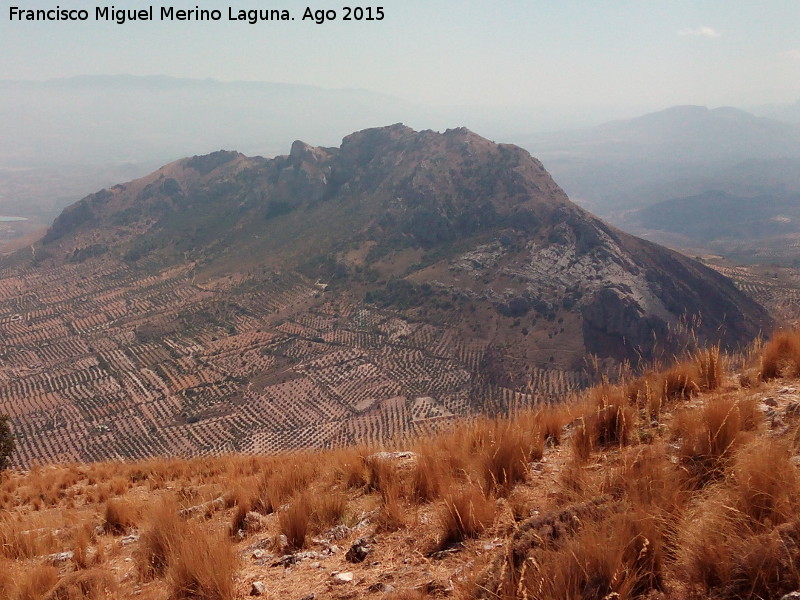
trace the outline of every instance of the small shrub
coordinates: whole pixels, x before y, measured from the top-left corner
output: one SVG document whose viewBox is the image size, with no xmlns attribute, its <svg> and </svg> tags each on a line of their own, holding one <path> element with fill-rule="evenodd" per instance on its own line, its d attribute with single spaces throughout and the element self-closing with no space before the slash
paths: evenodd
<svg viewBox="0 0 800 600">
<path fill-rule="evenodd" d="M 36 565 L 28 569 L 18 575 L 15 588 L 15 600 L 40 600 L 46 597 L 47 593 L 58 583 L 58 570 L 54 567 L 47 565 Z"/>
<path fill-rule="evenodd" d="M 63 577 L 50 592 L 45 596 L 43 600 L 111 600 L 116 598 L 117 585 L 112 573 L 101 569 L 91 569 L 89 570 L 70 573 Z"/>
<path fill-rule="evenodd" d="M 172 547 L 166 577 L 171 593 L 171 600 L 231 600 L 235 599 L 234 580 L 236 561 L 232 546 L 224 535 L 209 534 L 203 526 L 195 525 L 186 528 L 184 533 Z"/>
<path fill-rule="evenodd" d="M 759 376 L 763 381 L 780 377 L 795 377 L 800 375 L 800 330 L 777 332 L 764 346 L 761 355 L 761 361 Z"/>
<path fill-rule="evenodd" d="M 138 509 L 128 501 L 123 499 L 110 499 L 105 506 L 103 524 L 104 532 L 116 535 L 124 535 L 128 530 L 136 525 L 138 518 Z"/>
<path fill-rule="evenodd" d="M 279 513 L 279 525 L 280 533 L 286 536 L 288 548 L 291 550 L 297 550 L 305 547 L 307 538 L 309 532 L 313 509 L 312 508 L 309 496 L 305 493 L 301 493 L 293 498 L 286 508 Z"/>
<path fill-rule="evenodd" d="M 478 536 L 484 529 L 492 524 L 495 516 L 496 507 L 494 497 L 486 495 L 483 489 L 473 484 L 469 484 L 459 489 L 446 495 L 440 516 L 441 532 L 439 538 L 439 548 L 442 549 L 469 538 Z"/>
<path fill-rule="evenodd" d="M 156 507 L 150 519 L 139 540 L 134 556 L 140 576 L 145 581 L 164 575 L 169 564 L 172 551 L 185 534 L 186 523 L 181 520 L 178 515 L 177 505 L 174 500 L 165 500 Z"/>
</svg>

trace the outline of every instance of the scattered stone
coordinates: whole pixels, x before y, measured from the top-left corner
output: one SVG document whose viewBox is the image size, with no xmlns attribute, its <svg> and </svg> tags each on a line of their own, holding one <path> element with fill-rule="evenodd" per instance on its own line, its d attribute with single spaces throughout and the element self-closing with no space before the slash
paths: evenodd
<svg viewBox="0 0 800 600">
<path fill-rule="evenodd" d="M 270 566 L 275 567 L 282 566 L 285 568 L 289 567 L 294 564 L 298 560 L 295 554 L 286 554 L 273 561 Z"/>
<path fill-rule="evenodd" d="M 60 564 L 72 559 L 74 555 L 72 551 L 65 551 L 62 552 L 51 554 L 46 557 L 46 560 L 54 565 Z"/>
<path fill-rule="evenodd" d="M 778 390 L 777 391 L 778 394 L 789 394 L 796 393 L 797 389 L 796 388 L 788 387 L 783 387 Z"/>
<path fill-rule="evenodd" d="M 352 583 L 354 579 L 354 576 L 352 572 L 338 572 L 333 575 L 333 582 L 336 584 L 343 584 Z"/>
<path fill-rule="evenodd" d="M 251 511 L 246 514 L 244 521 L 244 531 L 253 533 L 261 531 L 266 526 L 266 518 L 257 512 Z"/>
<path fill-rule="evenodd" d="M 325 551 L 326 553 L 331 555 L 337 553 L 340 549 L 337 545 L 333 544 L 326 548 Z"/>
<path fill-rule="evenodd" d="M 800 591 L 794 591 L 782 596 L 780 600 L 800 600 Z"/>
<path fill-rule="evenodd" d="M 368 461 L 373 460 L 411 460 L 417 458 L 417 453 L 410 451 L 394 451 L 396 452 L 381 451 L 368 456 L 366 460 Z"/>
<path fill-rule="evenodd" d="M 262 559 L 266 556 L 266 552 L 262 549 L 255 549 L 252 554 L 252 558 L 257 559 Z"/>
<path fill-rule="evenodd" d="M 788 416 L 793 416 L 800 415 L 800 402 L 793 401 L 787 404 L 785 408 L 785 414 Z"/>
<path fill-rule="evenodd" d="M 265 584 L 260 581 L 254 581 L 251 586 L 250 596 L 262 596 L 265 591 Z"/>
<path fill-rule="evenodd" d="M 325 535 L 329 540 L 340 540 L 348 537 L 351 533 L 351 529 L 343 524 L 339 524 L 329 530 Z"/>
<path fill-rule="evenodd" d="M 120 546 L 126 546 L 136 542 L 139 538 L 139 534 L 131 534 L 120 538 L 119 542 L 118 542 Z"/>
<path fill-rule="evenodd" d="M 308 565 L 312 568 L 319 568 L 321 567 L 321 563 L 319 561 L 315 561 L 309 564 L 311 565 Z"/>
<path fill-rule="evenodd" d="M 799 467 L 800 467 L 800 455 L 796 455 L 791 457 L 790 461 L 794 466 Z"/>
<path fill-rule="evenodd" d="M 368 543 L 367 539 L 363 538 L 357 538 L 345 555 L 346 560 L 352 563 L 358 563 L 363 562 L 372 550 Z"/>
<path fill-rule="evenodd" d="M 221 496 L 207 502 L 180 510 L 179 514 L 182 518 L 186 518 L 196 514 L 202 513 L 213 512 L 224 508 L 225 504 L 225 498 Z"/>
<path fill-rule="evenodd" d="M 388 584 L 381 582 L 377 582 L 372 584 L 367 588 L 370 593 L 389 593 L 393 592 L 397 589 L 390 584 Z"/>
<path fill-rule="evenodd" d="M 457 552 L 464 547 L 459 543 L 453 547 L 443 550 L 432 553 L 430 557 L 437 560 L 441 560 L 452 554 Z"/>
<path fill-rule="evenodd" d="M 777 406 L 777 401 L 772 397 L 765 397 L 762 401 L 764 404 L 768 406 L 773 407 Z"/>
<path fill-rule="evenodd" d="M 299 599 L 301 600 L 314 600 L 316 599 L 316 595 L 315 593 L 311 593 L 307 595 Z"/>
</svg>

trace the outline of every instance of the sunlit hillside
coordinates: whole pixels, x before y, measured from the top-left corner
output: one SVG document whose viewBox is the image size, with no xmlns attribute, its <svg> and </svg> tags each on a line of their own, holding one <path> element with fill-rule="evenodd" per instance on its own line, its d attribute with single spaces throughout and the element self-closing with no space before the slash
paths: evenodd
<svg viewBox="0 0 800 600">
<path fill-rule="evenodd" d="M 742 355 L 728 356 L 711 347 L 673 365 L 601 385 L 559 403 L 500 418 L 462 421 L 434 437 L 396 440 L 384 448 L 357 446 L 313 453 L 42 466 L 26 471 L 5 471 L 0 486 L 0 596 L 11 600 L 105 598 L 226 600 L 260 595 L 267 598 L 592 598 L 778 598 L 800 587 L 800 471 L 800 331 L 779 334 Z"/>
</svg>

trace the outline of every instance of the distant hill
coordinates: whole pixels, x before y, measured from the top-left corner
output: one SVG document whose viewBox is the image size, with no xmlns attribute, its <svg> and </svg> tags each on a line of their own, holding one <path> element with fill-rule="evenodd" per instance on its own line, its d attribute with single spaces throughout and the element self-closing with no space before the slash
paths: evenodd
<svg viewBox="0 0 800 600">
<path fill-rule="evenodd" d="M 28 217 L 48 226 L 61 210 L 93 190 L 147 174 L 157 166 L 189 154 L 210 152 L 221 147 L 235 147 L 247 153 L 270 156 L 283 152 L 299 136 L 334 144 L 350 131 L 400 120 L 424 112 L 398 99 L 362 90 L 334 89 L 266 82 L 228 82 L 155 76 L 118 76 L 84 76 L 43 81 L 0 81 L 0 207 L 0 213 Z"/>
<path fill-rule="evenodd" d="M 338 147 L 315 147 L 297 140 L 288 155 L 267 159 L 225 150 L 175 161 L 140 179 L 101 190 L 66 208 L 41 241 L 0 262 L 0 413 L 11 414 L 22 463 L 232 451 L 270 452 L 423 434 L 465 415 L 506 412 L 560 399 L 626 362 L 668 357 L 706 341 L 736 348 L 772 326 L 770 315 L 723 276 L 686 257 L 614 229 L 571 202 L 539 162 L 519 147 L 493 143 L 466 129 L 418 132 L 400 124 L 351 133 Z"/>
<path fill-rule="evenodd" d="M 583 340 L 578 357 L 588 352 L 619 359 L 651 356 L 650 339 L 653 332 L 666 333 L 682 318 L 704 314 L 700 333 L 732 342 L 754 335 L 765 322 L 758 307 L 736 292 L 728 281 L 684 257 L 615 230 L 571 203 L 538 161 L 518 147 L 493 143 L 463 128 L 440 134 L 398 125 L 358 132 L 345 138 L 340 148 L 323 148 L 295 142 L 289 155 L 267 160 L 224 151 L 177 161 L 142 179 L 98 192 L 65 210 L 46 235 L 39 253 L 65 258 L 108 251 L 132 265 L 146 259 L 167 266 L 178 260 L 195 262 L 199 273 L 216 273 L 260 265 L 297 270 L 310 277 L 350 286 L 358 283 L 368 299 L 401 308 L 421 301 L 413 286 L 431 285 L 513 317 L 571 319 L 564 337 Z"/>
<path fill-rule="evenodd" d="M 517 141 L 539 157 L 572 198 L 614 223 L 625 225 L 625 211 L 675 197 L 674 186 L 692 187 L 695 194 L 709 190 L 702 185 L 709 179 L 719 180 L 730 175 L 737 164 L 748 162 L 755 177 L 761 176 L 758 167 L 771 170 L 772 161 L 800 159 L 800 126 L 756 116 L 741 110 L 729 107 L 712 109 L 700 106 L 678 106 L 633 119 L 610 122 L 593 128 L 531 136 Z M 781 184 L 781 178 L 797 179 L 793 170 L 777 171 L 772 168 L 773 184 Z"/>
<path fill-rule="evenodd" d="M 800 259 L 800 248 L 796 247 L 793 201 L 800 193 L 800 125 L 757 116 L 735 108 L 710 109 L 699 106 L 679 106 L 633 119 L 611 122 L 594 128 L 535 136 L 523 141 L 524 145 L 536 153 L 575 201 L 625 230 L 674 247 L 698 251 L 709 250 L 744 260 L 791 262 Z M 757 216 L 760 223 L 747 228 L 744 217 L 756 201 L 763 206 Z M 713 215 L 713 220 L 695 221 Z M 738 233 L 744 231 L 745 244 Z M 731 211 L 719 211 L 723 206 Z"/>
</svg>

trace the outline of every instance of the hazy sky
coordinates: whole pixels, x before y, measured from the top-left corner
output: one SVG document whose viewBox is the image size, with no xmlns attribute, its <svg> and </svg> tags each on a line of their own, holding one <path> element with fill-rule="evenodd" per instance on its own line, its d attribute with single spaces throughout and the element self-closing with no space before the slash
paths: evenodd
<svg viewBox="0 0 800 600">
<path fill-rule="evenodd" d="M 736 105 L 794 102 L 800 98 L 800 2 L 771 0 L 570 1 L 380 0 L 386 17 L 380 22 L 333 22 L 320 25 L 300 19 L 307 4 L 286 0 L 199 0 L 171 3 L 176 8 L 220 8 L 223 12 L 222 22 L 136 22 L 123 25 L 94 21 L 94 7 L 110 5 L 82 0 L 5 0 L 0 15 L 0 79 L 44 79 L 85 74 L 163 74 L 182 77 L 284 82 L 329 87 L 364 88 L 418 102 L 451 105 L 562 107 L 605 106 L 659 108 L 675 104 Z M 90 22 L 9 22 L 10 5 L 28 9 L 60 7 L 90 9 Z M 287 8 L 297 20 L 251 24 L 226 21 L 228 8 Z M 322 0 L 312 8 L 331 8 L 341 16 L 343 3 Z M 148 2 L 130 0 L 113 5 L 117 8 L 141 8 Z M 156 11 L 169 3 L 153 3 Z"/>
</svg>

